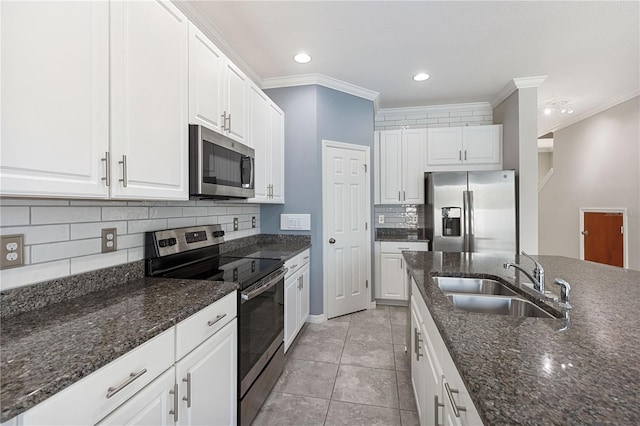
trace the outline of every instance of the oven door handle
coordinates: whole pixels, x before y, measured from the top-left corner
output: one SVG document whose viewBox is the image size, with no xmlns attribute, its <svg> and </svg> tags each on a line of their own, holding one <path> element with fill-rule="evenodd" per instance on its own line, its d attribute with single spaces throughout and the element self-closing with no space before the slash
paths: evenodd
<svg viewBox="0 0 640 426">
<path fill-rule="evenodd" d="M 246 291 L 241 292 L 241 298 L 244 302 L 250 300 L 266 291 L 276 285 L 286 274 L 288 270 L 287 268 L 281 268 L 273 278 L 269 278 L 264 282 L 258 283 L 251 287 Z"/>
</svg>

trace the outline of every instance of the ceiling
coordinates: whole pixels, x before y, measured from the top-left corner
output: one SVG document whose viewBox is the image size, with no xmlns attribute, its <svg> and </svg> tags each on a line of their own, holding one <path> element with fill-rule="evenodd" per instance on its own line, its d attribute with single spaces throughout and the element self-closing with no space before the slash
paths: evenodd
<svg viewBox="0 0 640 426">
<path fill-rule="evenodd" d="M 640 2 L 481 1 L 468 2 L 446 1 L 194 1 L 195 5 L 215 28 L 227 54 L 245 65 L 245 71 L 261 84 L 277 78 L 311 74 L 319 74 L 379 93 L 378 104 L 380 108 L 389 108 L 475 102 L 496 102 L 513 78 L 548 76 L 538 90 L 539 116 L 539 135 L 558 129 L 635 96 L 640 93 Z M 554 110 L 550 116 L 543 115 L 544 106 L 556 101 L 567 101 L 574 111 L 571 115 Z M 309 64 L 300 65 L 291 58 L 300 51 L 307 51 L 313 58 Z M 432 77 L 425 82 L 415 83 L 411 78 L 418 72 L 428 72 Z"/>
</svg>

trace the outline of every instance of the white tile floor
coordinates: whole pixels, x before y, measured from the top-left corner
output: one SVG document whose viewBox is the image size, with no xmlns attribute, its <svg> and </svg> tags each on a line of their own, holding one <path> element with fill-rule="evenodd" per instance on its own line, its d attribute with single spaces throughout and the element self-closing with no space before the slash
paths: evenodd
<svg viewBox="0 0 640 426">
<path fill-rule="evenodd" d="M 287 353 L 284 371 L 253 423 L 254 426 L 273 425 L 293 425 L 297 426 L 318 425 L 419 425 L 409 371 L 409 357 L 404 351 L 406 336 L 406 307 L 379 306 L 374 310 L 368 310 L 341 317 L 319 324 L 307 324 Z"/>
</svg>

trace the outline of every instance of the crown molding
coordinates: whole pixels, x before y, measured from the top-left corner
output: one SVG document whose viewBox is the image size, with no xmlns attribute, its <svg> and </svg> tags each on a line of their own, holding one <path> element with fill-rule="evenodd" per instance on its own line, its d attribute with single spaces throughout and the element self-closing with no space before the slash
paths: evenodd
<svg viewBox="0 0 640 426">
<path fill-rule="evenodd" d="M 635 88 L 628 90 L 610 98 L 594 107 L 584 111 L 579 114 L 569 116 L 565 119 L 560 121 L 545 129 L 544 128 L 542 133 L 554 132 L 574 124 L 620 104 L 636 97 L 640 96 L 640 87 L 635 87 Z"/>
<path fill-rule="evenodd" d="M 514 92 L 517 90 L 527 88 L 535 88 L 540 86 L 545 80 L 548 76 L 539 76 L 535 77 L 529 77 L 515 78 L 509 81 L 505 87 L 501 90 L 493 101 L 491 101 L 491 106 L 494 108 L 498 106 Z"/>
<path fill-rule="evenodd" d="M 411 107 L 387 108 L 378 109 L 378 114 L 391 115 L 402 115 L 420 113 L 431 113 L 457 111 L 465 111 L 483 109 L 491 110 L 492 108 L 490 103 L 486 102 L 477 102 L 473 103 L 462 103 L 454 104 L 434 105 Z"/>
<path fill-rule="evenodd" d="M 261 89 L 266 89 L 287 87 L 309 85 L 319 85 L 372 101 L 377 104 L 379 97 L 379 93 L 362 87 L 358 86 L 321 74 L 305 74 L 297 75 L 262 79 Z"/>
</svg>

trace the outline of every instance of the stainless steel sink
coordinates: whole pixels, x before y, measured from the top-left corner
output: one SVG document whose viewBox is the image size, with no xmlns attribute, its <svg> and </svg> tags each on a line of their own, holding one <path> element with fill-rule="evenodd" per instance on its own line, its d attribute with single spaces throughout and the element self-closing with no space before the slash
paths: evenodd
<svg viewBox="0 0 640 426">
<path fill-rule="evenodd" d="M 494 295 L 517 296 L 517 293 L 499 282 L 491 279 L 485 279 L 458 277 L 434 277 L 433 279 L 441 290 L 446 293 L 458 293 L 477 294 Z"/>
<path fill-rule="evenodd" d="M 455 307 L 472 312 L 494 314 L 507 315 L 517 317 L 527 317 L 554 318 L 554 316 L 532 303 L 523 299 L 515 297 L 478 295 L 455 293 L 446 294 L 446 296 Z"/>
</svg>

